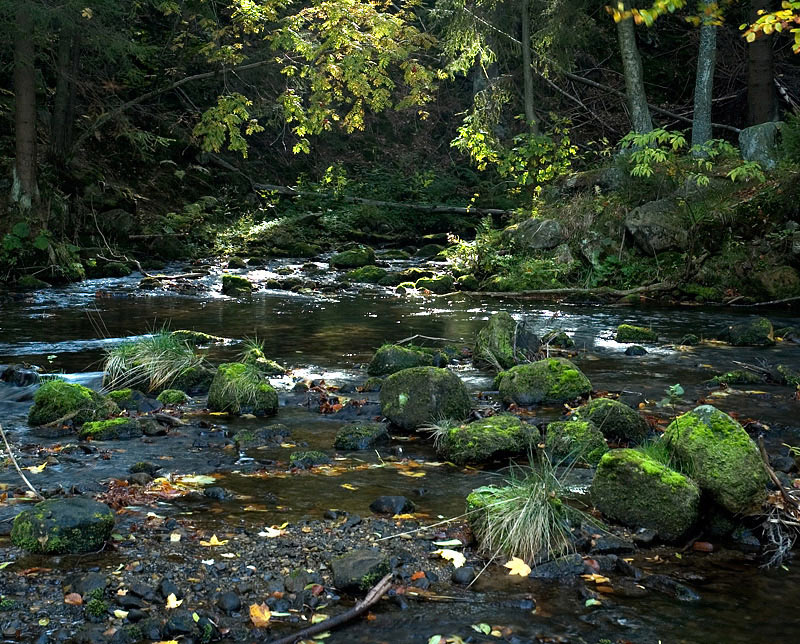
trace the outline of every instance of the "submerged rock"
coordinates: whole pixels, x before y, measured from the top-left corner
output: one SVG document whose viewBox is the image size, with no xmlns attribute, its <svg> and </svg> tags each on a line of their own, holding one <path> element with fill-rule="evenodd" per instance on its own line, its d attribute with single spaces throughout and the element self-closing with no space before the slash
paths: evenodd
<svg viewBox="0 0 800 644">
<path fill-rule="evenodd" d="M 694 481 L 633 449 L 620 449 L 608 452 L 601 459 L 590 490 L 592 502 L 608 518 L 635 528 L 648 528 L 656 530 L 663 540 L 676 541 L 687 532 L 697 520 L 700 496 L 699 488 Z"/>
<path fill-rule="evenodd" d="M 432 367 L 417 367 L 400 371 L 391 375 L 384 380 L 380 394 L 381 412 L 395 425 L 403 429 L 412 430 L 431 422 L 443 419 L 463 420 L 469 414 L 471 407 L 469 395 L 464 384 L 457 375 L 447 369 Z"/>
<path fill-rule="evenodd" d="M 558 421 L 549 424 L 547 428 L 545 446 L 555 460 L 580 461 L 595 466 L 609 449 L 603 434 L 591 420 L 579 420 L 575 419 L 568 421 Z"/>
<path fill-rule="evenodd" d="M 529 330 L 524 322 L 517 322 L 508 312 L 500 312 L 493 315 L 486 326 L 481 329 L 478 333 L 473 353 L 473 360 L 476 365 L 487 365 L 504 369 L 509 369 L 520 362 L 524 362 L 533 358 L 538 350 L 541 343 L 539 338 Z"/>
<path fill-rule="evenodd" d="M 32 426 L 39 426 L 51 423 L 60 419 L 71 420 L 74 425 L 78 426 L 90 421 L 103 419 L 120 410 L 114 402 L 94 391 L 76 383 L 71 383 L 61 380 L 53 380 L 44 383 L 36 392 L 34 396 L 34 404 L 28 415 L 28 424 Z"/>
<path fill-rule="evenodd" d="M 342 450 L 363 450 L 371 448 L 380 441 L 389 441 L 389 435 L 386 426 L 380 423 L 355 423 L 341 428 L 334 439 L 334 448 Z"/>
<path fill-rule="evenodd" d="M 574 412 L 574 416 L 579 419 L 591 421 L 601 432 L 607 438 L 637 442 L 642 442 L 646 436 L 649 430 L 647 423 L 637 412 L 627 405 L 618 401 L 607 398 L 597 398 L 580 407 Z"/>
<path fill-rule="evenodd" d="M 238 414 L 249 413 L 259 416 L 271 415 L 277 413 L 278 401 L 277 392 L 260 374 L 251 367 L 241 363 L 227 363 L 219 366 L 215 375 L 209 391 L 208 400 L 208 410 Z"/>
<path fill-rule="evenodd" d="M 374 512 L 380 514 L 389 514 L 393 515 L 408 512 L 413 512 L 415 508 L 414 504 L 404 496 L 394 495 L 395 496 L 388 495 L 379 497 L 370 504 L 370 509 Z"/>
<path fill-rule="evenodd" d="M 564 358 L 548 358 L 533 363 L 518 365 L 497 375 L 497 379 L 500 395 L 506 403 L 515 403 L 519 405 L 529 405 L 543 403 L 561 403 L 569 401 L 591 392 L 592 386 L 587 377 L 570 361 Z"/>
<path fill-rule="evenodd" d="M 115 522 L 114 512 L 106 505 L 85 497 L 74 497 L 46 500 L 21 513 L 15 518 L 11 535 L 12 543 L 32 553 L 57 554 L 80 554 L 99 550 L 110 536 Z"/>
<path fill-rule="evenodd" d="M 448 429 L 438 441 L 438 451 L 446 459 L 460 465 L 468 463 L 482 463 L 501 456 L 523 452 L 540 439 L 539 430 L 533 425 L 521 421 L 518 417 L 511 414 L 500 414 Z"/>
<path fill-rule="evenodd" d="M 692 477 L 718 504 L 730 512 L 744 514 L 758 510 L 767 496 L 766 485 L 768 478 L 757 446 L 738 422 L 723 412 L 710 405 L 702 405 L 674 420 L 665 431 L 664 437 L 670 449 L 685 466 Z"/>
<path fill-rule="evenodd" d="M 386 376 L 405 369 L 423 366 L 432 366 L 434 362 L 433 356 L 429 353 L 397 345 L 387 344 L 380 347 L 374 355 L 367 369 L 367 373 L 371 376 Z"/>
<path fill-rule="evenodd" d="M 357 246 L 357 247 L 335 254 L 331 257 L 330 262 L 331 267 L 352 269 L 374 264 L 375 260 L 375 254 L 373 249 L 367 246 Z"/>
<path fill-rule="evenodd" d="M 658 335 L 651 329 L 644 327 L 626 324 L 622 324 L 618 326 L 615 337 L 615 341 L 621 343 L 654 343 L 658 341 Z"/>
</svg>

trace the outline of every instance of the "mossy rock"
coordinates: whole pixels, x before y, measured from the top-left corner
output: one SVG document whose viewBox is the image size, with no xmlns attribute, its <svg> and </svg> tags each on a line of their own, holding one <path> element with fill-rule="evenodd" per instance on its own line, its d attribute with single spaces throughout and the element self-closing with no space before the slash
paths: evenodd
<svg viewBox="0 0 800 644">
<path fill-rule="evenodd" d="M 121 389 L 112 391 L 107 394 L 107 398 L 114 402 L 121 409 L 127 409 L 134 404 L 134 391 L 130 388 Z"/>
<path fill-rule="evenodd" d="M 385 276 L 378 280 L 377 284 L 380 286 L 391 287 L 397 286 L 405 280 L 399 273 L 395 272 L 388 272 Z"/>
<path fill-rule="evenodd" d="M 94 391 L 76 383 L 71 383 L 61 380 L 53 380 L 44 383 L 36 392 L 34 396 L 34 404 L 31 408 L 28 415 L 28 424 L 35 427 L 51 423 L 61 418 L 68 417 L 76 427 L 87 422 L 104 419 L 120 410 L 114 402 Z"/>
<path fill-rule="evenodd" d="M 413 430 L 425 424 L 443 419 L 463 420 L 469 414 L 471 407 L 470 397 L 464 384 L 458 376 L 447 369 L 423 366 L 402 370 L 387 377 L 384 381 L 380 396 L 382 414 L 398 427 L 408 430 Z"/>
<path fill-rule="evenodd" d="M 340 591 L 353 593 L 366 592 L 391 571 L 391 565 L 388 557 L 384 554 L 377 550 L 358 549 L 360 550 L 353 550 L 331 560 L 334 586 Z"/>
<path fill-rule="evenodd" d="M 237 448 L 241 450 L 262 447 L 277 443 L 283 442 L 289 438 L 291 434 L 290 429 L 282 424 L 274 424 L 254 429 L 243 429 L 236 433 L 232 438 Z"/>
<path fill-rule="evenodd" d="M 360 389 L 363 392 L 378 392 L 381 390 L 383 382 L 383 378 L 379 377 L 369 377 L 363 384 Z"/>
<path fill-rule="evenodd" d="M 253 366 L 263 375 L 267 377 L 275 377 L 285 375 L 288 370 L 277 362 L 267 358 L 261 349 L 257 347 L 251 347 L 246 350 L 242 356 L 242 362 Z"/>
<path fill-rule="evenodd" d="M 191 395 L 199 395 L 208 392 L 215 374 L 214 371 L 204 364 L 189 368 L 182 372 L 170 383 L 169 388 L 181 390 Z"/>
<path fill-rule="evenodd" d="M 310 450 L 308 451 L 300 451 L 292 452 L 289 457 L 289 463 L 291 467 L 301 469 L 308 469 L 315 466 L 330 464 L 331 460 L 329 456 L 323 452 L 319 451 Z"/>
<path fill-rule="evenodd" d="M 664 541 L 677 541 L 697 522 L 699 508 L 700 490 L 694 481 L 633 449 L 619 449 L 607 452 L 601 459 L 590 489 L 591 499 L 596 508 L 608 518 L 634 528 L 646 528 L 656 530 Z"/>
<path fill-rule="evenodd" d="M 794 267 L 784 265 L 772 268 L 761 272 L 755 275 L 755 279 L 759 283 L 770 299 L 789 298 L 800 294 L 800 275 Z"/>
<path fill-rule="evenodd" d="M 367 373 L 371 376 L 386 376 L 404 369 L 421 366 L 433 366 L 433 356 L 427 353 L 397 345 L 388 344 L 380 347 L 374 355 L 367 369 Z"/>
<path fill-rule="evenodd" d="M 592 389 L 590 381 L 572 362 L 564 358 L 549 358 L 532 363 L 519 365 L 499 374 L 497 378 L 499 392 L 504 402 L 522 405 L 530 405 L 542 403 L 564 403 L 590 393 Z"/>
<path fill-rule="evenodd" d="M 525 452 L 541 438 L 538 429 L 532 425 L 521 421 L 518 417 L 511 414 L 500 414 L 449 429 L 438 441 L 438 451 L 446 459 L 460 465 L 471 463 L 481 463 L 488 462 L 500 457 Z"/>
<path fill-rule="evenodd" d="M 762 384 L 765 378 L 757 374 L 746 370 L 733 370 L 713 377 L 708 382 L 715 385 L 737 385 Z"/>
<path fill-rule="evenodd" d="M 163 391 L 158 395 L 157 400 L 165 405 L 171 406 L 184 404 L 189 401 L 186 393 L 178 389 L 168 389 Z"/>
<path fill-rule="evenodd" d="M 524 322 L 517 322 L 508 312 L 500 312 L 493 315 L 485 326 L 479 330 L 473 352 L 473 362 L 479 366 L 489 365 L 494 367 L 498 365 L 503 369 L 509 369 L 519 362 L 524 362 L 532 358 L 539 349 L 540 341 L 538 337 L 529 330 Z"/>
<path fill-rule="evenodd" d="M 602 433 L 608 439 L 629 441 L 639 443 L 643 441 L 647 435 L 649 428 L 645 420 L 634 410 L 624 403 L 608 398 L 597 398 L 577 408 L 574 413 L 575 419 L 591 421 Z"/>
<path fill-rule="evenodd" d="M 334 448 L 342 450 L 363 450 L 372 448 L 374 445 L 382 441 L 388 441 L 390 437 L 385 425 L 380 423 L 355 423 L 341 428 L 334 439 Z"/>
<path fill-rule="evenodd" d="M 575 344 L 574 340 L 564 331 L 556 329 L 557 330 L 552 330 L 544 334 L 541 339 L 541 344 L 559 348 L 573 348 Z"/>
<path fill-rule="evenodd" d="M 590 421 L 578 420 L 553 422 L 548 425 L 546 434 L 545 447 L 556 461 L 581 462 L 596 466 L 604 454 L 609 450 L 603 433 Z"/>
<path fill-rule="evenodd" d="M 349 269 L 358 268 L 374 264 L 375 260 L 375 254 L 373 249 L 367 246 L 360 246 L 334 254 L 329 261 L 331 267 L 343 269 Z"/>
<path fill-rule="evenodd" d="M 434 272 L 430 270 L 413 267 L 401 271 L 399 274 L 403 279 L 413 284 L 418 280 L 424 278 L 431 278 L 434 276 Z"/>
<path fill-rule="evenodd" d="M 776 367 L 785 384 L 792 386 L 800 386 L 800 371 L 789 366 L 780 364 Z"/>
<path fill-rule="evenodd" d="M 398 249 L 391 249 L 380 253 L 379 257 L 383 260 L 406 260 L 410 258 L 410 254 L 404 250 Z"/>
<path fill-rule="evenodd" d="M 79 431 L 79 436 L 84 439 L 89 439 L 98 441 L 115 440 L 126 440 L 142 436 L 142 431 L 134 419 L 123 417 L 108 420 L 88 422 L 82 425 Z"/>
<path fill-rule="evenodd" d="M 31 275 L 23 275 L 16 279 L 15 286 L 18 289 L 27 291 L 45 289 L 52 286 L 48 283 Z"/>
<path fill-rule="evenodd" d="M 621 343 L 654 343 L 658 341 L 658 334 L 651 329 L 644 327 L 626 324 L 622 324 L 618 326 L 615 337 L 615 341 Z"/>
<path fill-rule="evenodd" d="M 241 363 L 227 363 L 219 366 L 210 387 L 208 397 L 208 410 L 238 414 L 250 413 L 258 416 L 263 416 L 276 414 L 278 405 L 278 395 L 274 388 L 253 368 Z"/>
<path fill-rule="evenodd" d="M 772 323 L 767 318 L 762 317 L 755 318 L 746 322 L 729 326 L 721 335 L 720 339 L 726 340 L 734 346 L 771 346 L 775 343 Z"/>
<path fill-rule="evenodd" d="M 171 336 L 184 342 L 190 346 L 205 346 L 213 344 L 222 343 L 226 342 L 226 338 L 205 333 L 193 330 L 180 329 L 171 332 Z"/>
<path fill-rule="evenodd" d="M 480 283 L 474 275 L 468 274 L 459 276 L 456 280 L 456 286 L 458 290 L 471 292 L 480 290 Z"/>
<path fill-rule="evenodd" d="M 402 291 L 400 290 L 402 289 L 404 293 L 406 289 L 415 289 L 415 283 L 413 282 L 401 282 L 397 287 L 398 292 Z"/>
<path fill-rule="evenodd" d="M 699 337 L 695 334 L 686 334 L 680 340 L 679 344 L 685 346 L 695 346 L 699 345 L 701 341 Z"/>
<path fill-rule="evenodd" d="M 757 446 L 740 424 L 730 416 L 710 405 L 703 405 L 676 418 L 667 428 L 664 437 L 670 449 L 683 465 L 684 469 L 717 504 L 734 514 L 744 514 L 758 511 L 767 497 L 766 485 L 768 478 Z"/>
<path fill-rule="evenodd" d="M 247 279 L 240 276 L 228 274 L 222 274 L 222 293 L 229 296 L 235 297 L 252 294 L 253 289 L 253 284 Z"/>
<path fill-rule="evenodd" d="M 14 520 L 11 536 L 12 543 L 32 553 L 41 554 L 81 554 L 100 550 L 112 533 L 115 521 L 114 512 L 106 505 L 85 497 L 74 497 L 46 500 L 22 511 Z"/>
<path fill-rule="evenodd" d="M 415 282 L 415 288 L 427 290 L 435 294 L 446 294 L 453 291 L 455 282 L 451 275 L 444 274 L 429 278 L 421 278 Z"/>
<path fill-rule="evenodd" d="M 243 269 L 247 267 L 247 264 L 243 258 L 236 256 L 232 256 L 228 261 L 227 268 L 232 269 Z"/>
<path fill-rule="evenodd" d="M 369 283 L 376 284 L 387 275 L 387 271 L 385 269 L 372 265 L 368 265 L 350 271 L 346 273 L 345 278 L 353 282 L 362 283 Z"/>
<path fill-rule="evenodd" d="M 439 245 L 434 243 L 424 245 L 415 252 L 415 257 L 426 259 L 433 258 L 440 254 L 444 250 L 444 246 Z"/>
</svg>

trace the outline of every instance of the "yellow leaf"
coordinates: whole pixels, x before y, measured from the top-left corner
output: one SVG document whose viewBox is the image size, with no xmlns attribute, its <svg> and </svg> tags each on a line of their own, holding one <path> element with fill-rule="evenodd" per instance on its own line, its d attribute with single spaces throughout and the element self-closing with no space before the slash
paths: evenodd
<svg viewBox="0 0 800 644">
<path fill-rule="evenodd" d="M 746 36 L 746 41 L 749 43 L 755 42 L 756 36 L 754 32 L 748 32 Z"/>
<path fill-rule="evenodd" d="M 509 575 L 516 575 L 524 577 L 528 576 L 532 569 L 522 560 L 516 557 L 512 557 L 512 559 L 503 566 L 509 569 Z"/>
<path fill-rule="evenodd" d="M 91 19 L 93 16 L 93 10 L 89 7 L 85 7 L 81 12 L 81 16 L 86 19 Z"/>
<path fill-rule="evenodd" d="M 415 471 L 413 472 L 409 471 L 402 470 L 398 471 L 398 473 L 404 476 L 408 477 L 417 478 L 426 476 L 426 473 L 421 471 Z"/>
<path fill-rule="evenodd" d="M 406 513 L 402 514 L 396 514 L 392 516 L 393 519 L 397 519 L 404 520 L 413 519 L 416 517 L 412 514 Z"/>
<path fill-rule="evenodd" d="M 183 602 L 183 600 L 178 600 L 175 594 L 171 593 L 167 598 L 166 603 L 166 609 L 173 609 L 179 607 Z"/>
<path fill-rule="evenodd" d="M 263 531 L 258 533 L 258 536 L 269 538 L 275 538 L 285 534 L 285 531 L 279 528 L 273 527 L 268 527 Z"/>
<path fill-rule="evenodd" d="M 608 583 L 610 582 L 609 578 L 595 573 L 581 575 L 582 578 L 588 581 L 593 581 L 598 584 Z"/>
<path fill-rule="evenodd" d="M 175 543 L 180 542 L 181 538 L 181 534 L 177 532 L 174 532 L 170 534 L 170 542 Z"/>
<path fill-rule="evenodd" d="M 206 547 L 212 547 L 221 546 L 227 544 L 229 540 L 225 539 L 220 541 L 214 533 L 209 541 L 200 541 L 200 545 Z"/>
<path fill-rule="evenodd" d="M 153 643 L 155 644 L 178 644 L 180 643 L 176 640 L 163 640 L 161 641 Z"/>
<path fill-rule="evenodd" d="M 285 448 L 292 448 L 296 447 L 296 444 L 285 442 L 280 444 L 280 447 Z"/>
<path fill-rule="evenodd" d="M 269 624 L 271 613 L 265 602 L 261 604 L 254 604 L 250 605 L 249 610 L 250 619 L 253 625 L 257 628 L 267 627 Z"/>
<path fill-rule="evenodd" d="M 344 483 L 346 484 L 341 484 L 341 487 L 348 490 L 353 491 L 358 490 L 358 487 L 348 483 Z"/>
<path fill-rule="evenodd" d="M 461 553 L 457 551 L 448 549 L 439 549 L 433 552 L 439 555 L 444 559 L 448 560 L 452 562 L 455 568 L 459 568 L 465 564 L 466 560 L 465 556 Z"/>
<path fill-rule="evenodd" d="M 113 614 L 116 618 L 121 619 L 125 619 L 128 615 L 128 611 L 120 610 L 121 609 L 116 609 Z"/>
<path fill-rule="evenodd" d="M 322 614 L 317 613 L 312 616 L 311 620 L 311 624 L 315 624 L 319 623 L 328 619 L 329 617 L 328 615 Z"/>
<path fill-rule="evenodd" d="M 41 473 L 45 468 L 47 463 L 43 463 L 43 464 L 36 466 L 31 466 L 24 468 L 27 469 L 29 472 L 34 473 Z"/>
</svg>

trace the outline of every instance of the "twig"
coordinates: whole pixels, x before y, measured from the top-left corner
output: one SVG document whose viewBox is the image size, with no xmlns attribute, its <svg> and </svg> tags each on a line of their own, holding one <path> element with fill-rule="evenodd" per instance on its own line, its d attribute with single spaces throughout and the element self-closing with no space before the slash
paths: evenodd
<svg viewBox="0 0 800 644">
<path fill-rule="evenodd" d="M 790 494 L 783 485 L 769 464 L 769 459 L 764 444 L 763 436 L 759 436 L 758 443 L 759 449 L 764 465 L 766 471 L 773 483 L 778 489 L 785 503 L 789 506 L 796 512 L 800 512 L 800 503 L 793 497 Z"/>
<path fill-rule="evenodd" d="M 452 339 L 437 337 L 428 336 L 417 334 L 416 335 L 397 341 L 396 344 L 401 344 L 412 341 L 419 338 L 428 340 L 450 342 L 457 343 L 460 341 Z"/>
<path fill-rule="evenodd" d="M 0 423 L 0 434 L 5 445 L 6 452 L 17 472 L 27 487 L 31 490 L 35 497 L 41 500 L 44 500 L 44 498 L 29 481 L 22 471 L 16 459 L 13 454 L 5 433 Z"/>
<path fill-rule="evenodd" d="M 739 307 L 756 307 L 772 305 L 787 303 L 800 300 L 800 296 L 796 296 L 777 300 L 767 301 L 749 304 L 734 304 L 728 303 L 732 306 Z"/>
<path fill-rule="evenodd" d="M 285 637 L 275 640 L 271 640 L 269 644 L 292 644 L 308 637 L 337 627 L 359 616 L 380 600 L 384 593 L 388 591 L 391 586 L 392 572 L 382 578 L 369 592 L 364 599 L 360 601 L 351 609 L 337 616 L 310 626 Z"/>
</svg>

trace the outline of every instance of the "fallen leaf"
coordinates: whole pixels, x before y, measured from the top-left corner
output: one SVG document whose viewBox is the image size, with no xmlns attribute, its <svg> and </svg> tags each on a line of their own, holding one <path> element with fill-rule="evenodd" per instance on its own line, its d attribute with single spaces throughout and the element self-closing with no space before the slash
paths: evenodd
<svg viewBox="0 0 800 644">
<path fill-rule="evenodd" d="M 13 563 L 15 563 L 12 561 L 7 561 L 3 562 L 0 562 L 0 570 L 2 570 L 7 567 Z"/>
<path fill-rule="evenodd" d="M 258 533 L 258 536 L 268 538 L 275 538 L 285 534 L 285 531 L 275 527 L 266 527 L 265 530 Z"/>
<path fill-rule="evenodd" d="M 116 618 L 120 619 L 124 619 L 129 615 L 128 611 L 120 610 L 121 609 L 116 609 L 113 614 Z"/>
<path fill-rule="evenodd" d="M 597 584 L 604 584 L 610 582 L 609 578 L 596 573 L 592 573 L 581 575 L 581 577 L 587 581 L 593 581 Z"/>
<path fill-rule="evenodd" d="M 341 487 L 348 490 L 353 491 L 360 489 L 358 487 L 348 483 L 344 483 L 346 484 L 341 484 Z"/>
<path fill-rule="evenodd" d="M 411 471 L 399 470 L 398 473 L 404 476 L 408 477 L 417 478 L 426 476 L 426 473 L 422 471 Z"/>
<path fill-rule="evenodd" d="M 329 619 L 329 616 L 324 614 L 317 613 L 312 616 L 311 620 L 311 624 L 316 624 L 326 620 Z"/>
<path fill-rule="evenodd" d="M 221 557 L 229 559 L 235 558 L 238 556 L 234 553 L 224 553 L 220 555 L 222 556 Z"/>
<path fill-rule="evenodd" d="M 594 598 L 590 598 L 585 601 L 585 607 L 589 607 L 600 606 L 602 603 L 598 600 Z"/>
<path fill-rule="evenodd" d="M 249 614 L 252 624 L 257 628 L 263 628 L 268 626 L 270 621 L 271 613 L 265 602 L 261 604 L 253 604 L 249 606 Z"/>
<path fill-rule="evenodd" d="M 170 534 L 170 542 L 174 543 L 182 541 L 181 540 L 181 534 L 177 532 L 174 532 Z"/>
<path fill-rule="evenodd" d="M 458 539 L 449 539 L 451 540 L 439 541 L 434 541 L 433 544 L 442 547 L 460 547 L 464 544 Z"/>
<path fill-rule="evenodd" d="M 503 566 L 509 569 L 509 575 L 516 575 L 526 577 L 530 574 L 531 568 L 522 560 L 516 557 L 512 557 L 512 559 Z"/>
<path fill-rule="evenodd" d="M 200 545 L 206 547 L 212 547 L 221 546 L 227 544 L 229 540 L 225 539 L 226 540 L 219 540 L 215 533 L 210 540 L 206 541 L 200 541 Z"/>
<path fill-rule="evenodd" d="M 439 549 L 433 552 L 439 555 L 444 559 L 448 560 L 452 562 L 455 568 L 459 568 L 466 563 L 466 559 L 464 555 L 460 552 L 448 549 Z"/>
<path fill-rule="evenodd" d="M 492 630 L 490 625 L 486 623 L 482 623 L 478 624 L 474 624 L 470 627 L 477 632 L 487 635 L 490 634 L 491 630 Z"/>
<path fill-rule="evenodd" d="M 25 468 L 27 470 L 32 473 L 41 473 L 45 468 L 47 463 L 43 463 L 43 464 L 36 466 L 29 466 Z"/>
<path fill-rule="evenodd" d="M 292 443 L 286 442 L 280 444 L 280 447 L 285 448 L 295 448 L 296 446 L 297 445 Z"/>
<path fill-rule="evenodd" d="M 415 581 L 419 579 L 425 578 L 425 572 L 421 571 L 416 571 L 418 572 L 413 573 L 410 578 L 411 581 Z"/>
<path fill-rule="evenodd" d="M 64 603 L 70 605 L 79 606 L 83 604 L 82 596 L 78 593 L 71 593 L 66 595 L 64 599 Z"/>
<path fill-rule="evenodd" d="M 414 514 L 406 513 L 402 513 L 404 514 L 396 514 L 392 516 L 392 519 L 401 520 L 407 520 L 416 518 Z"/>
<path fill-rule="evenodd" d="M 173 609 L 179 607 L 183 602 L 183 600 L 178 600 L 175 594 L 171 593 L 167 598 L 166 603 L 166 609 Z"/>
</svg>

